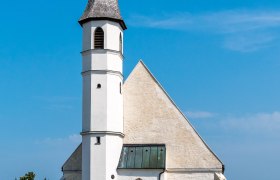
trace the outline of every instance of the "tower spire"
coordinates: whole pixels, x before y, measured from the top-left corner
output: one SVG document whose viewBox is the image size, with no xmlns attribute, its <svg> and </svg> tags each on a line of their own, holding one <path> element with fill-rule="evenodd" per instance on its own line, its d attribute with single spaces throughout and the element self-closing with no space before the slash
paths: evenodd
<svg viewBox="0 0 280 180">
<path fill-rule="evenodd" d="M 119 7 L 118 0 L 88 0 L 88 3 L 81 18 L 80 18 L 79 22 L 81 25 L 91 20 L 109 20 L 114 21 L 120 23 L 121 26 L 124 30 L 127 29 L 127 28 L 121 16 Z"/>
</svg>

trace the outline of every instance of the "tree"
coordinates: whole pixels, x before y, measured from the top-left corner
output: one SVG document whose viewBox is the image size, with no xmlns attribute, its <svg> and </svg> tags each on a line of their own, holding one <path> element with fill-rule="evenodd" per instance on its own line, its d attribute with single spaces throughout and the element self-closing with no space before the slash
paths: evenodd
<svg viewBox="0 0 280 180">
<path fill-rule="evenodd" d="M 26 176 L 20 177 L 20 180 L 35 180 L 35 176 L 37 176 L 33 173 L 35 172 L 29 172 L 24 175 Z"/>
</svg>

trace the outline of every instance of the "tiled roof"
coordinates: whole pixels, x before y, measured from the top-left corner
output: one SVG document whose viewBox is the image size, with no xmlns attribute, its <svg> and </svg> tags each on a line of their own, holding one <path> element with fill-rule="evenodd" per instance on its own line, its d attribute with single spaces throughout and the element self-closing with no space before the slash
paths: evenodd
<svg viewBox="0 0 280 180">
<path fill-rule="evenodd" d="M 120 24 L 126 29 L 125 25 L 121 16 L 119 8 L 118 0 L 88 0 L 88 3 L 84 12 L 82 16 L 79 21 L 81 25 L 82 23 L 90 19 L 97 19 L 106 18 L 114 20 L 121 23 Z"/>
<path fill-rule="evenodd" d="M 118 169 L 165 169 L 166 150 L 165 145 L 124 145 L 122 151 L 118 167 Z"/>
</svg>

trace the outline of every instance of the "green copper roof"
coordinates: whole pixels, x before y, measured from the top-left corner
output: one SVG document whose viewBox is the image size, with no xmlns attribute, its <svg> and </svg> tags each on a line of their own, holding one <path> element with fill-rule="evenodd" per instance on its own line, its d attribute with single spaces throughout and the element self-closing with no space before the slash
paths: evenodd
<svg viewBox="0 0 280 180">
<path fill-rule="evenodd" d="M 118 167 L 118 169 L 165 169 L 166 149 L 165 145 L 124 145 L 122 151 Z"/>
</svg>

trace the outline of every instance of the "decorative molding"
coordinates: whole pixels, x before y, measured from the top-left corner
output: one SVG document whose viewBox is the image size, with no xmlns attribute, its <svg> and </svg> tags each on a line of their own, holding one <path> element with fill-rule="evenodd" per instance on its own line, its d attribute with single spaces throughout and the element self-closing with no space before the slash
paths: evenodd
<svg viewBox="0 0 280 180">
<path fill-rule="evenodd" d="M 85 55 L 87 55 L 92 53 L 101 54 L 110 53 L 115 55 L 119 55 L 123 61 L 124 58 L 123 54 L 119 51 L 108 49 L 87 49 L 89 50 L 85 50 L 80 53 L 84 56 Z"/>
<path fill-rule="evenodd" d="M 116 136 L 125 137 L 125 136 L 124 134 L 120 132 L 106 131 L 85 131 L 87 132 L 83 132 L 79 133 L 83 136 L 88 135 L 112 135 Z"/>
<path fill-rule="evenodd" d="M 222 173 L 222 168 L 168 168 L 167 167 L 166 172 L 171 173 L 183 172 L 202 173 L 217 172 Z"/>
<path fill-rule="evenodd" d="M 123 75 L 122 73 L 118 71 L 106 70 L 88 70 L 86 71 L 85 71 L 81 73 L 83 77 L 84 76 L 87 76 L 93 74 L 111 74 L 120 76 L 121 79 L 123 79 Z"/>
</svg>

